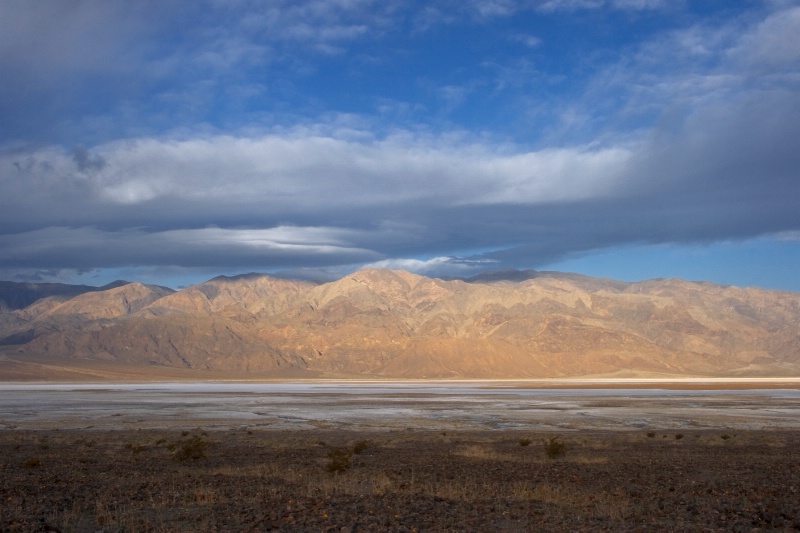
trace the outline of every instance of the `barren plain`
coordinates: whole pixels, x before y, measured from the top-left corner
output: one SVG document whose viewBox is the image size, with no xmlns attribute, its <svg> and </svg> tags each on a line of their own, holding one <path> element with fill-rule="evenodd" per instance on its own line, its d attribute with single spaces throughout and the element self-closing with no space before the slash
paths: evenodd
<svg viewBox="0 0 800 533">
<path fill-rule="evenodd" d="M 11 383 L 0 386 L 0 531 L 739 531 L 800 529 L 800 390 L 794 380 L 723 381 L 719 380 L 647 381 L 584 380 L 565 382 L 389 382 L 54 384 Z"/>
</svg>

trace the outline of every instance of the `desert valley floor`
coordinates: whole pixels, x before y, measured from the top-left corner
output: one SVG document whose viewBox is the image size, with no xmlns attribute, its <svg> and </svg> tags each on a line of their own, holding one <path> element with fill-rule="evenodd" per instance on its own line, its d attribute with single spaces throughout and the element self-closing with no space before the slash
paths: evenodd
<svg viewBox="0 0 800 533">
<path fill-rule="evenodd" d="M 675 382 L 593 380 L 577 382 L 361 383 L 219 383 L 53 384 L 7 383 L 0 386 L 0 531 L 707 531 L 800 530 L 800 384 L 795 380 L 686 380 Z"/>
<path fill-rule="evenodd" d="M 0 429 L 190 429 L 196 427 L 225 430 L 240 428 L 280 430 L 343 429 L 379 431 L 402 430 L 492 430 L 505 429 L 551 432 L 571 432 L 585 430 L 700 429 L 744 430 L 749 429 L 800 429 L 800 380 L 781 379 L 715 380 L 598 380 L 563 381 L 359 382 L 322 381 L 293 383 L 193 382 L 121 384 L 102 383 L 42 384 L 8 383 L 0 386 Z"/>
</svg>

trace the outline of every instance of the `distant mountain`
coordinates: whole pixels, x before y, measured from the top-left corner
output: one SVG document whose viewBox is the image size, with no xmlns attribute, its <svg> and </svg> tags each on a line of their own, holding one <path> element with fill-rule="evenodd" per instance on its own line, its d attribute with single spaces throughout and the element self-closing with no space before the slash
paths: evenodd
<svg viewBox="0 0 800 533">
<path fill-rule="evenodd" d="M 75 285 L 51 283 L 41 283 L 41 284 L 0 281 L 0 309 L 5 311 L 21 309 L 30 305 L 43 298 L 50 297 L 59 297 L 66 299 L 88 292 L 105 290 L 117 287 L 129 283 L 124 281 L 116 281 L 103 287 L 96 287 L 84 285 Z"/>
<path fill-rule="evenodd" d="M 487 283 L 507 281 L 510 282 L 520 282 L 535 278 L 541 275 L 540 273 L 534 270 L 523 270 L 523 271 L 512 269 L 506 270 L 485 272 L 471 277 L 465 278 L 463 280 L 469 283 Z"/>
<path fill-rule="evenodd" d="M 11 360 L 43 355 L 66 361 L 114 361 L 130 365 L 276 374 L 290 370 L 332 377 L 461 378 L 521 378 L 627 374 L 680 376 L 697 375 L 800 375 L 800 294 L 732 287 L 670 279 L 628 283 L 569 274 L 530 271 L 487 274 L 464 280 L 433 279 L 401 271 L 366 269 L 329 283 L 318 284 L 254 274 L 219 278 L 178 291 L 132 283 L 100 291 L 82 293 L 67 300 L 48 295 L 24 307 L 0 313 L 0 342 Z"/>
<path fill-rule="evenodd" d="M 66 285 L 53 287 L 47 283 L 38 294 L 34 287 L 23 288 L 31 295 L 57 293 L 39 299 L 26 307 L 12 312 L 0 314 L 0 345 L 26 343 L 47 333 L 93 329 L 106 325 L 112 320 L 133 314 L 159 299 L 174 292 L 168 288 L 137 283 L 115 282 L 102 287 L 72 286 Z M 69 287 L 75 287 L 76 296 L 70 297 Z"/>
<path fill-rule="evenodd" d="M 156 315 L 168 313 L 180 312 L 192 315 L 197 313 L 220 316 L 231 316 L 242 318 L 251 315 L 255 317 L 272 314 L 283 310 L 315 284 L 308 282 L 296 281 L 256 274 L 248 274 L 234 277 L 221 276 L 200 284 L 186 288 L 155 303 L 148 308 L 148 312 Z"/>
<path fill-rule="evenodd" d="M 137 283 L 128 283 L 120 285 L 115 284 L 104 290 L 88 292 L 79 295 L 47 310 L 38 317 L 75 317 L 82 321 L 120 318 L 137 312 L 160 299 L 175 292 L 174 290 L 162 287 Z"/>
</svg>

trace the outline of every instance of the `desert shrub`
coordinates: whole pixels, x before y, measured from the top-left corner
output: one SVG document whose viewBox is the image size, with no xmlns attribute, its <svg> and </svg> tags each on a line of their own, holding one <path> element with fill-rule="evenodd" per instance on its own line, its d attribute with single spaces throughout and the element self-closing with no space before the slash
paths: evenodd
<svg viewBox="0 0 800 533">
<path fill-rule="evenodd" d="M 358 455 L 365 451 L 370 444 L 370 440 L 362 439 L 357 441 L 353 445 L 352 450 L 354 454 Z"/>
<path fill-rule="evenodd" d="M 544 443 L 544 447 L 547 457 L 554 459 L 558 458 L 562 456 L 566 453 L 566 444 L 556 436 L 548 438 Z"/>
<path fill-rule="evenodd" d="M 205 457 L 205 451 L 209 442 L 198 436 L 194 436 L 189 439 L 178 443 L 174 447 L 174 451 L 173 455 L 175 459 L 183 461 L 191 459 L 196 460 Z"/>
<path fill-rule="evenodd" d="M 683 438 L 683 434 L 677 433 L 679 434 L 675 434 L 674 438 L 677 440 L 679 440 Z"/>
<path fill-rule="evenodd" d="M 41 466 L 41 460 L 37 457 L 33 458 L 32 458 L 25 461 L 22 466 L 25 468 L 35 468 Z"/>
<path fill-rule="evenodd" d="M 519 445 L 523 447 L 529 446 L 531 443 L 531 439 L 527 438 L 523 438 L 519 439 Z"/>
<path fill-rule="evenodd" d="M 731 438 L 731 436 L 727 434 L 722 434 L 720 438 L 724 440 L 727 440 Z"/>
<path fill-rule="evenodd" d="M 326 465 L 325 469 L 329 472 L 334 474 L 344 472 L 350 469 L 352 465 L 352 451 L 345 448 L 333 448 L 328 454 L 329 461 Z"/>
<path fill-rule="evenodd" d="M 138 454 L 146 450 L 147 446 L 135 443 L 128 443 L 127 445 L 126 443 L 126 448 L 130 449 L 133 454 Z"/>
<path fill-rule="evenodd" d="M 653 438 L 655 437 L 655 433 L 653 432 L 648 432 L 647 435 L 648 438 Z"/>
<path fill-rule="evenodd" d="M 75 444 L 78 445 L 82 445 L 88 448 L 92 447 L 94 445 L 94 441 L 93 441 L 89 439 L 79 438 L 81 439 L 76 440 Z"/>
</svg>

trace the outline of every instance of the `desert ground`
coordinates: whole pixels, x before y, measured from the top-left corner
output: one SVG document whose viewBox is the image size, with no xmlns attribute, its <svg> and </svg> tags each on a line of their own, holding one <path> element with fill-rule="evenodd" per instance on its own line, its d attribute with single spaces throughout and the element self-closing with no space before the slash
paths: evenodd
<svg viewBox="0 0 800 533">
<path fill-rule="evenodd" d="M 792 380 L 669 382 L 590 380 L 579 383 L 478 382 L 460 383 L 226 383 L 50 384 L 8 383 L 0 385 L 0 531 L 736 531 L 800 529 L 800 391 Z"/>
</svg>

